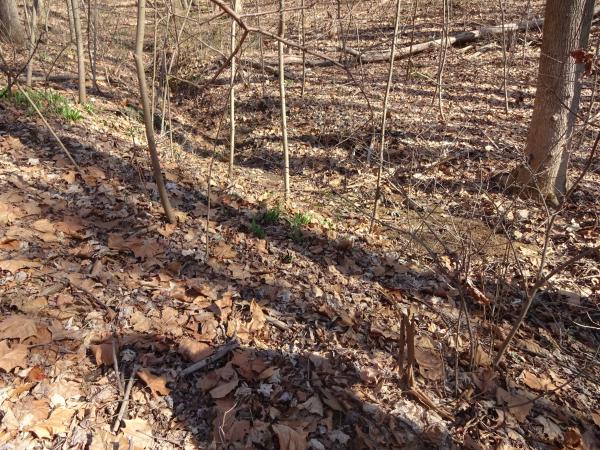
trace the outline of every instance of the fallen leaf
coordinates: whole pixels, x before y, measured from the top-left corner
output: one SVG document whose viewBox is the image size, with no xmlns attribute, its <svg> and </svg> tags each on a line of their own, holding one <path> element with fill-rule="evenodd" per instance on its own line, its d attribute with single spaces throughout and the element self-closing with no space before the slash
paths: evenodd
<svg viewBox="0 0 600 450">
<path fill-rule="evenodd" d="M 496 391 L 496 399 L 498 404 L 507 406 L 511 414 L 520 422 L 524 421 L 531 410 L 534 403 L 524 396 L 514 395 L 508 392 L 502 388 L 498 387 Z"/>
<path fill-rule="evenodd" d="M 0 322 L 0 339 L 18 339 L 23 340 L 36 334 L 37 330 L 36 322 L 22 315 L 13 315 Z"/>
<path fill-rule="evenodd" d="M 225 397 L 237 387 L 239 380 L 236 373 L 235 376 L 229 381 L 221 384 L 214 388 L 210 390 L 210 393 L 213 398 L 218 399 Z"/>
<path fill-rule="evenodd" d="M 155 397 L 158 394 L 165 396 L 165 395 L 169 395 L 171 391 L 166 385 L 168 381 L 165 376 L 160 376 L 152 374 L 149 370 L 145 369 L 140 369 L 137 373 L 139 377 L 143 380 L 150 389 Z"/>
<path fill-rule="evenodd" d="M 57 408 L 52 411 L 49 418 L 32 426 L 27 430 L 33 433 L 39 438 L 52 438 L 56 435 L 67 431 L 70 425 L 71 420 L 75 412 L 74 410 L 66 408 Z"/>
<path fill-rule="evenodd" d="M 18 367 L 22 368 L 26 367 L 26 361 L 28 354 L 28 349 L 26 345 L 18 344 L 14 345 L 12 348 L 8 347 L 6 341 L 0 341 L 0 369 L 2 369 L 6 372 L 9 372 Z"/>
<path fill-rule="evenodd" d="M 480 290 L 476 287 L 471 279 L 467 278 L 465 285 L 467 293 L 480 305 L 489 305 L 492 303 L 487 296 Z"/>
<path fill-rule="evenodd" d="M 557 387 L 550 379 L 540 377 L 531 372 L 525 370 L 521 375 L 520 379 L 529 387 L 534 390 L 541 391 L 553 390 Z"/>
<path fill-rule="evenodd" d="M 96 364 L 100 366 L 102 365 L 111 366 L 114 364 L 114 360 L 113 347 L 111 343 L 103 343 L 96 345 L 91 345 L 90 348 L 93 353 L 95 358 Z"/>
<path fill-rule="evenodd" d="M 129 249 L 133 252 L 135 257 L 142 259 L 145 259 L 149 257 L 153 257 L 161 253 L 161 247 L 157 241 L 153 239 L 139 239 L 127 243 Z"/>
<path fill-rule="evenodd" d="M 533 419 L 543 427 L 543 432 L 547 439 L 551 442 L 555 442 L 562 441 L 563 434 L 562 431 L 558 425 L 548 418 L 540 415 Z"/>
<path fill-rule="evenodd" d="M 151 447 L 154 443 L 152 436 L 152 428 L 146 420 L 137 418 L 130 420 L 124 420 L 125 426 L 122 431 L 124 435 L 130 438 L 135 449 L 136 448 L 144 448 Z"/>
<path fill-rule="evenodd" d="M 418 363 L 420 372 L 423 377 L 430 380 L 439 380 L 443 379 L 443 362 L 439 354 L 433 350 L 424 348 L 418 345 L 416 345 L 414 349 L 414 354 L 416 362 Z"/>
<path fill-rule="evenodd" d="M 43 380 L 46 379 L 46 375 L 42 367 L 38 366 L 33 366 L 27 375 L 26 380 L 32 382 L 38 382 Z"/>
<path fill-rule="evenodd" d="M 298 405 L 300 407 L 305 409 L 311 413 L 323 416 L 324 412 L 323 411 L 323 405 L 320 399 L 317 395 L 314 395 L 308 399 L 304 402 Z"/>
<path fill-rule="evenodd" d="M 227 244 L 221 241 L 216 245 L 212 249 L 212 253 L 215 258 L 223 260 L 236 258 L 237 252 L 233 248 Z"/>
<path fill-rule="evenodd" d="M 32 223 L 32 228 L 42 233 L 54 233 L 55 231 L 55 225 L 51 223 L 48 219 L 41 219 Z"/>
<path fill-rule="evenodd" d="M 13 410 L 15 417 L 19 423 L 19 429 L 25 429 L 47 419 L 50 412 L 50 408 L 47 400 L 43 399 L 33 399 L 30 395 L 22 401 L 16 404 Z"/>
<path fill-rule="evenodd" d="M 250 310 L 252 317 L 248 328 L 250 332 L 257 331 L 263 328 L 265 324 L 266 318 L 263 312 L 261 307 L 253 300 L 250 306 Z"/>
<path fill-rule="evenodd" d="M 125 436 L 121 435 L 115 436 L 110 432 L 105 430 L 98 430 L 94 432 L 94 433 L 88 450 L 129 450 L 129 445 L 128 440 Z"/>
<path fill-rule="evenodd" d="M 492 362 L 491 358 L 490 357 L 480 344 L 478 344 L 475 349 L 474 362 L 477 366 L 487 367 L 491 366 Z"/>
<path fill-rule="evenodd" d="M 284 424 L 273 424 L 272 426 L 273 430 L 277 437 L 279 442 L 279 446 L 281 450 L 305 450 L 307 447 L 307 433 L 303 431 L 298 431 Z"/>
<path fill-rule="evenodd" d="M 209 344 L 202 342 L 189 338 L 185 338 L 180 341 L 179 347 L 179 352 L 189 360 L 195 362 L 202 360 L 211 355 L 215 351 Z"/>
<path fill-rule="evenodd" d="M 34 268 L 42 266 L 40 262 L 28 260 L 18 259 L 12 259 L 0 261 L 0 270 L 7 271 L 13 274 L 22 269 L 29 268 Z"/>
</svg>

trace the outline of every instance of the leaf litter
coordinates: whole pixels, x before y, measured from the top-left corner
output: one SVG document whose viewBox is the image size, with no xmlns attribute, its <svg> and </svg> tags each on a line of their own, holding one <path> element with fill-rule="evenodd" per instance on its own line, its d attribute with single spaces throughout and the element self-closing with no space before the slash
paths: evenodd
<svg viewBox="0 0 600 450">
<path fill-rule="evenodd" d="M 133 124 L 115 115 L 116 103 L 103 99 L 97 118 L 62 131 L 83 170 L 74 173 L 36 122 L 12 109 L 1 110 L 0 167 L 3 189 L 0 195 L 0 263 L 2 295 L 0 329 L 0 444 L 21 443 L 25 446 L 103 449 L 156 448 L 275 448 L 283 449 L 428 448 L 597 448 L 600 419 L 596 372 L 579 372 L 589 361 L 589 337 L 569 338 L 561 319 L 547 327 L 534 320 L 521 330 L 507 364 L 493 370 L 491 356 L 498 343 L 482 322 L 487 308 L 497 301 L 476 277 L 466 279 L 465 288 L 479 341 L 469 353 L 470 335 L 459 326 L 459 297 L 446 278 L 427 269 L 416 253 L 399 254 L 400 239 L 379 229 L 369 237 L 367 220 L 345 204 L 329 198 L 346 186 L 346 194 L 355 205 L 364 200 L 362 168 L 346 164 L 343 174 L 319 166 L 295 177 L 299 186 L 320 187 L 314 196 L 295 200 L 289 211 L 315 211 L 314 219 L 299 234 L 282 223 L 270 225 L 267 239 L 258 239 L 247 228 L 266 203 L 276 201 L 279 183 L 269 171 L 250 168 L 229 185 L 224 164 L 217 162 L 213 177 L 212 207 L 208 230 L 212 258 L 205 260 L 207 158 L 197 157 L 184 166 L 166 152 L 162 155 L 179 211 L 179 225 L 163 225 L 153 182 L 134 167 L 148 167 L 127 133 Z M 451 405 L 457 419 L 445 420 L 429 405 L 404 395 L 404 364 L 399 362 L 402 334 L 400 316 L 409 313 L 417 325 L 414 350 L 415 384 L 434 406 Z M 307 123 L 323 123 L 323 127 L 305 131 L 313 136 L 353 118 L 306 107 Z M 561 290 L 568 301 L 561 308 L 590 308 L 590 303 L 573 288 Z M 517 246 L 530 271 L 540 259 L 536 246 Z M 594 238 L 592 229 L 579 230 L 570 223 L 564 225 L 565 232 L 582 239 Z M 520 233 L 526 235 L 535 218 L 533 213 L 516 217 Z M 457 167 L 447 164 L 434 175 L 441 184 L 451 179 Z M 128 406 L 114 434 L 112 430 L 129 385 Z M 219 351 L 236 338 L 240 347 L 220 355 Z M 207 362 L 203 367 L 182 378 L 181 370 Z M 334 148 L 328 158 L 347 159 L 341 148 Z M 498 336 L 506 332 L 507 323 L 498 322 Z M 422 149 L 426 159 L 438 142 Z M 339 95 L 350 95 L 344 86 L 337 86 Z M 39 162 L 21 170 L 26 160 Z"/>
</svg>

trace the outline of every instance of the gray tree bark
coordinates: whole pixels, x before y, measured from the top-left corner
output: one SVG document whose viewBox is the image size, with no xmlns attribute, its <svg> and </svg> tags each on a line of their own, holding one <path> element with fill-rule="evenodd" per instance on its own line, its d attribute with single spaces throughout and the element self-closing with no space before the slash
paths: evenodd
<svg viewBox="0 0 600 450">
<path fill-rule="evenodd" d="M 520 184 L 531 187 L 539 196 L 556 207 L 567 189 L 567 169 L 569 157 L 569 144 L 580 102 L 581 81 L 584 64 L 577 64 L 570 52 L 587 48 L 594 8 L 594 0 L 546 0 L 545 18 L 534 110 L 527 139 L 526 151 L 527 163 L 517 171 L 517 180 Z"/>
<path fill-rule="evenodd" d="M 11 44 L 19 46 L 24 45 L 26 40 L 26 34 L 25 29 L 19 17 L 16 1 L 14 0 L 0 0 L 0 39 Z"/>
</svg>

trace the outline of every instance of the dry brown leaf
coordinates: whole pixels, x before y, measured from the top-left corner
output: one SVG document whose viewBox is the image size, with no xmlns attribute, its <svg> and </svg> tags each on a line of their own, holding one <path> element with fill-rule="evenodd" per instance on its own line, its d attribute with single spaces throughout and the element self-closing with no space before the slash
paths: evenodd
<svg viewBox="0 0 600 450">
<path fill-rule="evenodd" d="M 19 249 L 23 246 L 23 242 L 20 240 L 12 238 L 8 238 L 0 239 L 0 249 L 2 250 L 6 250 L 10 251 Z"/>
<path fill-rule="evenodd" d="M 28 260 L 20 259 L 10 259 L 6 260 L 0 261 L 0 270 L 9 272 L 13 274 L 17 272 L 22 269 L 29 268 L 34 268 L 42 266 L 40 262 Z"/>
<path fill-rule="evenodd" d="M 117 250 L 128 250 L 128 247 L 127 242 L 122 235 L 118 234 L 109 234 L 108 237 L 107 245 L 110 249 Z"/>
<path fill-rule="evenodd" d="M 273 430 L 277 437 L 279 442 L 279 446 L 281 450 L 303 450 L 307 449 L 307 433 L 304 431 L 298 431 L 286 425 L 277 423 L 272 425 Z"/>
<path fill-rule="evenodd" d="M 150 447 L 155 443 L 152 437 L 152 428 L 146 420 L 137 418 L 130 420 L 124 420 L 125 426 L 122 431 L 124 435 L 130 438 L 134 447 L 135 448 L 143 449 Z"/>
<path fill-rule="evenodd" d="M 113 347 L 111 343 L 104 343 L 97 345 L 91 345 L 90 348 L 94 354 L 95 360 L 97 365 L 102 365 L 111 366 L 114 364 L 114 360 Z"/>
<path fill-rule="evenodd" d="M 51 223 L 48 219 L 40 219 L 32 223 L 32 228 L 42 233 L 49 233 L 51 234 L 55 232 L 55 225 Z"/>
<path fill-rule="evenodd" d="M 508 392 L 502 388 L 498 387 L 496 391 L 496 399 L 498 404 L 507 406 L 510 412 L 519 422 L 523 422 L 527 417 L 533 406 L 533 402 L 524 396 L 514 395 Z"/>
<path fill-rule="evenodd" d="M 591 415 L 592 417 L 593 422 L 600 428 L 600 410 L 595 410 L 597 411 L 592 411 Z"/>
<path fill-rule="evenodd" d="M 415 359 L 418 364 L 421 375 L 425 378 L 431 380 L 439 380 L 443 379 L 443 362 L 439 354 L 432 350 L 423 348 L 419 346 L 415 346 L 414 353 Z"/>
<path fill-rule="evenodd" d="M 38 382 L 43 380 L 46 379 L 46 375 L 44 370 L 42 367 L 38 366 L 33 366 L 27 375 L 26 380 L 30 382 Z"/>
<path fill-rule="evenodd" d="M 75 412 L 74 410 L 66 408 L 57 408 L 49 415 L 51 416 L 47 419 L 32 426 L 27 430 L 33 433 L 39 438 L 52 438 L 57 434 L 63 433 L 67 431 L 70 425 L 70 422 Z"/>
<path fill-rule="evenodd" d="M 214 388 L 210 390 L 210 393 L 213 398 L 218 399 L 225 397 L 237 387 L 239 380 L 236 373 L 233 378 L 229 381 L 221 384 Z"/>
<path fill-rule="evenodd" d="M 23 340 L 36 334 L 37 330 L 36 322 L 22 315 L 13 315 L 0 322 L 0 339 L 18 339 Z"/>
<path fill-rule="evenodd" d="M 164 375 L 160 376 L 152 374 L 149 370 L 145 369 L 140 369 L 137 373 L 139 377 L 143 380 L 150 389 L 155 396 L 160 395 L 169 395 L 171 391 L 166 385 L 168 381 Z"/>
<path fill-rule="evenodd" d="M 159 244 L 155 239 L 141 239 L 137 240 L 133 240 L 127 243 L 129 249 L 133 252 L 135 257 L 142 259 L 156 256 L 162 252 L 161 246 Z"/>
<path fill-rule="evenodd" d="M 318 395 L 314 395 L 308 399 L 304 402 L 298 405 L 301 408 L 303 408 L 310 412 L 310 413 L 320 415 L 318 416 L 323 416 L 324 413 L 323 408 L 323 404 L 320 399 Z"/>
<path fill-rule="evenodd" d="M 132 326 L 133 330 L 139 332 L 144 332 L 148 331 L 151 327 L 151 320 L 144 314 L 137 310 L 131 314 L 130 319 Z"/>
<path fill-rule="evenodd" d="M 54 224 L 56 230 L 68 235 L 77 235 L 81 230 L 85 228 L 86 224 L 84 220 L 79 217 L 75 216 L 66 216 L 63 220 Z"/>
<path fill-rule="evenodd" d="M 562 441 L 563 434 L 561 429 L 558 425 L 548 418 L 540 415 L 533 419 L 543 427 L 543 432 L 547 439 L 551 442 L 555 442 Z"/>
<path fill-rule="evenodd" d="M 26 362 L 28 354 L 28 349 L 26 345 L 18 344 L 14 345 L 12 348 L 8 347 L 6 341 L 0 341 L 0 369 L 9 372 L 16 368 L 23 368 L 27 366 Z"/>
<path fill-rule="evenodd" d="M 249 332 L 257 331 L 263 328 L 266 322 L 266 318 L 263 312 L 261 307 L 253 300 L 250 306 L 250 310 L 252 317 L 248 328 Z"/>
<path fill-rule="evenodd" d="M 47 419 L 50 412 L 50 407 L 47 400 L 43 399 L 33 399 L 30 395 L 22 401 L 16 404 L 13 409 L 15 416 L 19 423 L 19 429 L 25 429 Z"/>
<path fill-rule="evenodd" d="M 213 247 L 212 252 L 213 256 L 217 259 L 225 260 L 228 259 L 232 259 L 236 257 L 237 253 L 231 246 L 223 242 L 219 242 L 218 244 Z"/>
<path fill-rule="evenodd" d="M 179 352 L 190 361 L 195 362 L 202 360 L 211 355 L 214 351 L 213 347 L 206 343 L 202 342 L 189 338 L 185 338 L 180 341 L 179 347 Z"/>
<path fill-rule="evenodd" d="M 549 379 L 540 377 L 531 372 L 525 370 L 521 375 L 520 379 L 522 380 L 524 384 L 534 390 L 541 391 L 554 390 L 557 386 Z"/>
<path fill-rule="evenodd" d="M 126 437 L 122 435 L 114 436 L 111 432 L 104 430 L 99 430 L 94 432 L 90 445 L 88 450 L 129 450 L 129 445 L 128 441 Z"/>
<path fill-rule="evenodd" d="M 484 367 L 488 367 L 492 365 L 492 361 L 490 357 L 480 344 L 478 344 L 475 350 L 474 361 L 474 363 L 478 366 Z"/>
<path fill-rule="evenodd" d="M 83 395 L 80 388 L 81 384 L 74 381 L 60 380 L 51 384 L 47 394 L 52 406 L 66 406 L 67 400 L 77 399 Z"/>
<path fill-rule="evenodd" d="M 467 278 L 465 285 L 467 293 L 480 305 L 489 305 L 492 303 L 487 296 L 480 290 L 476 287 L 471 279 Z"/>
</svg>

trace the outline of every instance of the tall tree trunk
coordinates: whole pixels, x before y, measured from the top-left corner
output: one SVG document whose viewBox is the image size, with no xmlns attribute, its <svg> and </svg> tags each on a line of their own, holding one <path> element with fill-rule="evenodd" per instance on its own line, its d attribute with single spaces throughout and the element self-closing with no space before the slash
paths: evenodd
<svg viewBox="0 0 600 450">
<path fill-rule="evenodd" d="M 27 65 L 26 76 L 26 85 L 31 88 L 32 85 L 33 63 L 33 54 L 35 50 L 36 44 L 37 20 L 37 16 L 39 8 L 38 0 L 34 0 L 32 5 L 30 25 L 31 25 L 30 34 L 30 57 L 29 61 Z"/>
<path fill-rule="evenodd" d="M 527 163 L 517 171 L 517 182 L 532 188 L 534 192 L 554 206 L 558 205 L 560 199 L 567 190 L 567 170 L 569 155 L 569 144 L 573 131 L 576 115 L 579 108 L 583 64 L 577 64 L 571 53 L 578 49 L 586 49 L 590 31 L 594 7 L 594 0 L 546 0 L 545 18 L 534 109 L 527 139 L 526 151 Z"/>
<path fill-rule="evenodd" d="M 285 83 L 284 55 L 283 54 L 284 47 L 282 42 L 278 40 L 278 54 L 279 76 L 279 84 L 281 104 L 281 117 L 282 139 L 282 145 L 284 160 L 284 194 L 286 202 L 289 198 L 290 192 L 289 167 L 289 152 L 287 130 L 286 102 Z M 285 6 L 284 0 L 280 0 L 279 4 L 280 6 L 279 31 L 278 34 L 280 38 L 284 38 L 285 30 L 285 14 L 284 10 Z"/>
<path fill-rule="evenodd" d="M 143 48 L 145 29 L 145 0 L 138 0 L 138 10 L 137 23 L 136 44 L 134 56 L 137 72 L 141 100 L 144 118 L 145 129 L 154 177 L 166 218 L 171 223 L 176 223 L 176 217 L 170 202 L 162 173 L 155 140 L 154 136 L 153 123 L 150 104 L 148 95 L 143 58 Z"/>
<path fill-rule="evenodd" d="M 369 232 L 373 232 L 374 222 L 377 218 L 378 204 L 380 194 L 383 169 L 385 145 L 386 127 L 387 115 L 389 98 L 393 79 L 395 54 L 398 39 L 401 8 L 401 0 L 397 0 L 396 7 L 396 11 L 394 27 L 394 34 L 392 40 L 387 82 L 383 103 L 380 136 L 380 143 L 379 164 L 376 185 L 375 197 L 370 225 Z"/>
<path fill-rule="evenodd" d="M 25 43 L 26 37 L 25 29 L 19 17 L 16 0 L 0 0 L 0 39 L 11 44 L 19 46 L 23 45 Z"/>
<path fill-rule="evenodd" d="M 233 175 L 235 151 L 235 140 L 236 136 L 235 129 L 235 87 L 236 65 L 236 58 L 234 55 L 231 60 L 230 73 L 230 95 L 229 100 L 230 130 L 230 149 L 228 175 L 230 179 Z M 233 53 L 236 47 L 236 30 L 237 22 L 234 20 L 231 21 L 230 50 Z M 238 0 L 233 0 L 233 10 L 238 14 Z"/>
<path fill-rule="evenodd" d="M 80 0 L 71 0 L 72 14 L 75 32 L 75 36 L 77 49 L 79 84 L 79 103 L 82 104 L 87 101 L 85 67 L 85 62 L 83 42 L 83 38 L 81 29 L 80 12 Z"/>
</svg>

